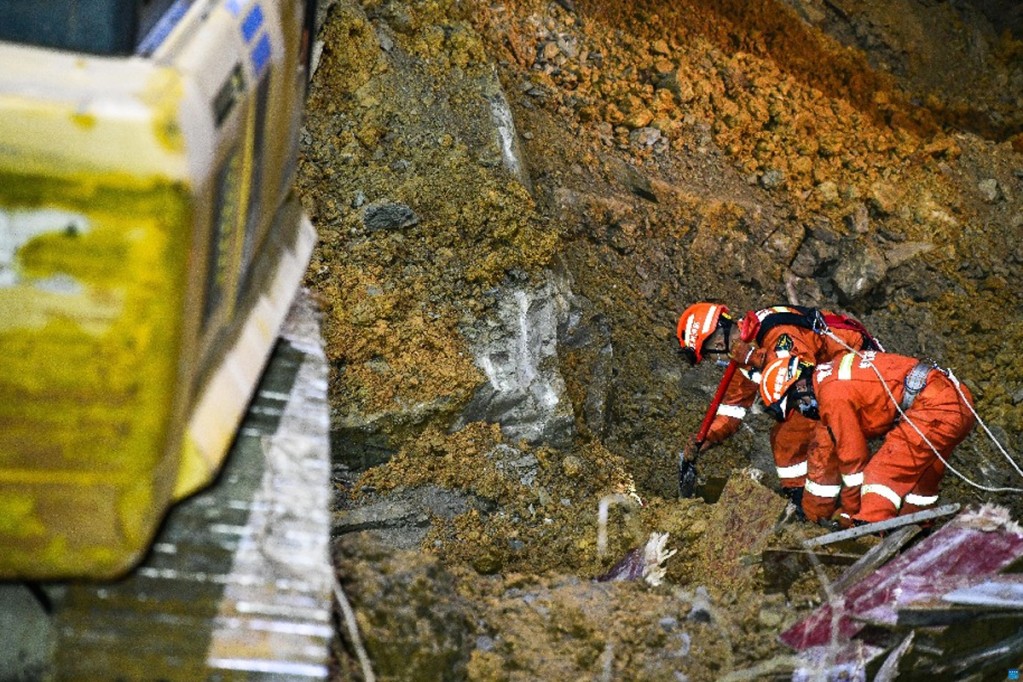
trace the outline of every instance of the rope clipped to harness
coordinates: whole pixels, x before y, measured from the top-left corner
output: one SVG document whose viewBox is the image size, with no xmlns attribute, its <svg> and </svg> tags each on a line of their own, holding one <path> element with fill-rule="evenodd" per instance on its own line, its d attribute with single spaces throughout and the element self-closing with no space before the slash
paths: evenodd
<svg viewBox="0 0 1023 682">
<path fill-rule="evenodd" d="M 958 470 L 944 457 L 916 424 L 907 416 L 906 411 L 897 400 L 873 362 L 862 352 L 851 347 L 831 331 L 826 331 L 827 335 L 858 357 L 874 371 L 898 413 L 897 420 L 904 420 L 915 431 L 947 469 L 967 484 L 984 492 L 1023 492 L 1023 488 L 985 486 L 970 479 Z M 1023 477 L 1023 471 L 992 433 L 963 393 L 958 379 L 951 370 L 921 363 L 913 369 L 923 365 L 929 369 L 935 369 L 945 374 L 956 389 L 960 399 L 967 407 L 990 439 L 1020 477 Z"/>
</svg>

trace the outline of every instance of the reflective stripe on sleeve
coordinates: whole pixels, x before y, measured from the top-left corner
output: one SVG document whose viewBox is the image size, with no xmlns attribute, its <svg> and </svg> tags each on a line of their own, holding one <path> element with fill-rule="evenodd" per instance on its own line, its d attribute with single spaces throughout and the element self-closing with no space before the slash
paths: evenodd
<svg viewBox="0 0 1023 682">
<path fill-rule="evenodd" d="M 914 494 L 908 494 L 905 498 L 905 503 L 917 506 L 927 506 L 935 504 L 939 499 L 937 495 L 933 496 L 925 496 Z"/>
<path fill-rule="evenodd" d="M 815 496 L 823 498 L 832 499 L 839 497 L 841 490 L 841 485 L 825 485 L 817 483 L 811 480 L 807 479 L 805 483 L 805 491 Z"/>
<path fill-rule="evenodd" d="M 779 478 L 786 479 L 801 477 L 806 475 L 808 468 L 807 462 L 805 461 L 785 467 L 777 467 L 777 473 Z"/>
<path fill-rule="evenodd" d="M 842 357 L 839 366 L 837 378 L 840 380 L 847 380 L 851 379 L 852 366 L 856 358 L 855 353 L 848 353 Z"/>
<path fill-rule="evenodd" d="M 743 407 L 735 405 L 726 405 L 722 404 L 718 406 L 716 413 L 718 415 L 739 419 L 743 419 L 747 413 L 747 409 Z"/>
<path fill-rule="evenodd" d="M 862 486 L 860 495 L 875 494 L 882 496 L 893 504 L 897 511 L 901 508 L 902 500 L 896 492 L 887 486 L 880 484 L 867 484 Z"/>
<path fill-rule="evenodd" d="M 864 472 L 857 472 L 859 473 L 847 474 L 842 474 L 842 480 L 845 485 L 851 487 L 862 486 L 864 479 Z"/>
</svg>

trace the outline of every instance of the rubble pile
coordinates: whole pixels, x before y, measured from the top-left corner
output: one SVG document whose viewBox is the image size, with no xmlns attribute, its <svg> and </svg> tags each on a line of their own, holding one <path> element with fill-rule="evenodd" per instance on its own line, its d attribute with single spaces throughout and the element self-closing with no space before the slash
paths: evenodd
<svg viewBox="0 0 1023 682">
<path fill-rule="evenodd" d="M 1023 572 L 1023 531 L 1004 508 L 989 505 L 966 511 L 889 560 L 851 581 L 840 578 L 833 585 L 825 585 L 828 601 L 780 635 L 781 641 L 799 652 L 803 664 L 794 678 L 818 679 L 843 672 L 852 679 L 930 679 L 962 679 L 972 675 L 999 676 L 1018 665 L 1023 653 Z M 890 534 L 880 546 L 899 546 L 921 530 L 916 526 L 904 532 Z"/>
</svg>

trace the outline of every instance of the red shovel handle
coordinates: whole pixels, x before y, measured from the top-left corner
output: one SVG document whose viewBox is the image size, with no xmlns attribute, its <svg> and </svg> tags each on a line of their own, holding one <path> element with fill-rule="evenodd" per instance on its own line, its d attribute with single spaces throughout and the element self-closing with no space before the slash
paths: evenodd
<svg viewBox="0 0 1023 682">
<path fill-rule="evenodd" d="M 695 439 L 695 447 L 697 451 L 704 441 L 729 384 L 734 374 L 738 368 L 738 363 L 734 360 L 730 360 L 725 370 L 722 378 L 708 408 Z"/>
</svg>

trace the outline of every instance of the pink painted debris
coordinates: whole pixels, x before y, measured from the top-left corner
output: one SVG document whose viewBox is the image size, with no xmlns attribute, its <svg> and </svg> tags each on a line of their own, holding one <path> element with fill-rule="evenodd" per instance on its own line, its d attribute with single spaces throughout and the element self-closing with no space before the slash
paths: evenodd
<svg viewBox="0 0 1023 682">
<path fill-rule="evenodd" d="M 814 682 L 820 680 L 841 680 L 851 682 L 866 682 L 865 668 L 867 664 L 884 653 L 885 649 L 851 640 L 835 650 L 830 647 L 810 647 L 801 654 L 801 665 L 793 671 L 792 682 Z"/>
<path fill-rule="evenodd" d="M 825 604 L 780 635 L 781 641 L 796 650 L 803 651 L 811 647 L 847 642 L 863 629 L 865 621 L 893 625 L 897 622 L 897 609 L 910 603 L 938 599 L 947 593 L 996 574 L 1023 555 L 1023 531 L 1002 508 L 985 505 L 979 509 L 965 512 L 903 554 L 847 588 L 833 603 Z"/>
<path fill-rule="evenodd" d="M 1023 610 L 1023 575 L 1016 574 L 995 576 L 981 582 L 968 585 L 944 595 L 943 600 L 956 605 L 979 606 L 998 608 L 1007 608 Z"/>
</svg>

